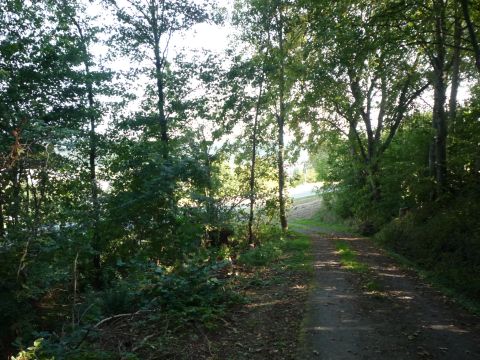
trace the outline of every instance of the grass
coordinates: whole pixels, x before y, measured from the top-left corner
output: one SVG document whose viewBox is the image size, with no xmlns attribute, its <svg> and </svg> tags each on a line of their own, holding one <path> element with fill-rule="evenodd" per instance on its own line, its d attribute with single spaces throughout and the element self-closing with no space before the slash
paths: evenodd
<svg viewBox="0 0 480 360">
<path fill-rule="evenodd" d="M 289 220 L 289 226 L 294 230 L 302 230 L 308 228 L 320 232 L 341 232 L 355 234 L 356 232 L 352 229 L 352 225 L 334 214 L 329 210 L 322 206 L 321 206 L 317 212 L 310 218 L 295 218 Z M 295 201 L 293 205 L 298 205 L 318 199 L 318 197 L 308 197 L 302 202 Z"/>
<path fill-rule="evenodd" d="M 282 243 L 281 247 L 285 255 L 280 260 L 279 266 L 291 270 L 299 270 L 313 272 L 313 257 L 311 249 L 311 240 L 307 235 L 295 232 L 290 232 L 288 238 Z"/>
<path fill-rule="evenodd" d="M 367 264 L 362 263 L 357 260 L 357 255 L 355 251 L 351 249 L 345 241 L 337 240 L 335 244 L 337 252 L 340 256 L 340 262 L 343 267 L 355 273 L 359 274 L 360 283 L 361 287 L 365 293 L 374 297 L 380 299 L 384 298 L 383 288 L 381 284 L 377 282 L 372 271 Z"/>
<path fill-rule="evenodd" d="M 335 245 L 336 249 L 340 256 L 340 262 L 343 267 L 354 272 L 359 273 L 366 274 L 369 270 L 367 265 L 356 260 L 357 255 L 348 245 L 345 241 L 341 241 L 337 240 Z"/>
<path fill-rule="evenodd" d="M 322 200 L 321 199 L 318 195 L 312 195 L 304 197 L 301 198 L 297 198 L 293 200 L 293 206 L 299 205 L 307 203 L 318 200 Z"/>
<path fill-rule="evenodd" d="M 294 230 L 301 230 L 307 228 L 317 231 L 322 232 L 347 232 L 352 233 L 351 229 L 347 225 L 336 223 L 329 223 L 322 221 L 316 214 L 313 218 L 309 219 L 294 219 L 290 221 L 289 226 Z"/>
<path fill-rule="evenodd" d="M 313 267 L 313 258 L 311 252 L 311 242 L 308 236 L 292 231 L 287 234 L 276 236 L 257 247 L 246 252 L 241 255 L 238 260 L 240 264 L 251 267 L 262 267 L 271 266 L 285 270 L 312 271 Z"/>
</svg>

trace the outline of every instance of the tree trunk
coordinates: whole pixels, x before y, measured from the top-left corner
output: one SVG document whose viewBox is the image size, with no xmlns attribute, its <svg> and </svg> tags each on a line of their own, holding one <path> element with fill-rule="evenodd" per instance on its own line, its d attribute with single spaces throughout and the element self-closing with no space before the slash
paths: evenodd
<svg viewBox="0 0 480 360">
<path fill-rule="evenodd" d="M 88 64 L 86 61 L 85 63 L 87 78 L 87 92 L 90 117 L 90 127 L 89 134 L 90 138 L 89 163 L 91 190 L 92 212 L 93 223 L 92 246 L 94 250 L 93 264 L 95 273 L 94 278 L 95 285 L 98 289 L 102 287 L 102 281 L 101 276 L 102 272 L 100 255 L 101 251 L 101 241 L 99 231 L 100 213 L 100 209 L 98 197 L 98 187 L 96 173 L 97 143 L 96 124 L 96 119 L 94 113 L 95 108 L 93 91 Z"/>
<path fill-rule="evenodd" d="M 256 107 L 254 121 L 252 132 L 252 149 L 250 170 L 249 189 L 250 191 L 249 196 L 250 200 L 249 219 L 248 223 L 249 243 L 257 245 L 257 240 L 254 236 L 253 231 L 254 216 L 255 194 L 255 175 L 256 157 L 257 141 L 258 119 L 260 110 L 260 106 L 263 89 L 263 73 L 262 78 L 260 84 L 259 92 Z"/>
<path fill-rule="evenodd" d="M 367 165 L 368 169 L 368 181 L 369 181 L 372 194 L 372 200 L 375 202 L 379 202 L 381 198 L 381 191 L 378 176 L 379 169 L 378 164 L 370 159 L 369 162 L 371 163 Z"/>
<path fill-rule="evenodd" d="M 84 36 L 83 29 L 74 17 L 72 20 L 77 28 L 78 33 L 81 41 L 81 45 L 83 53 L 83 62 L 85 69 L 88 108 L 89 130 L 89 162 L 90 184 L 90 194 L 92 205 L 92 236 L 91 245 L 94 252 L 92 263 L 94 271 L 93 282 L 94 287 L 98 289 L 102 287 L 101 248 L 101 241 L 99 231 L 100 213 L 100 209 L 98 197 L 98 187 L 96 173 L 97 143 L 96 125 L 95 104 L 93 87 L 89 63 L 90 56 L 87 45 L 88 40 Z"/>
<path fill-rule="evenodd" d="M 457 110 L 457 99 L 458 89 L 461 81 L 460 76 L 461 50 L 462 32 L 461 19 L 458 13 L 458 10 L 456 9 L 455 17 L 454 36 L 454 49 L 452 65 L 452 73 L 451 88 L 449 104 L 449 129 L 451 133 L 455 133 L 455 129 Z"/>
<path fill-rule="evenodd" d="M 284 191 L 285 185 L 284 159 L 284 120 L 280 115 L 278 118 L 278 170 L 279 192 L 280 221 L 281 227 L 284 231 L 288 229 L 288 225 L 286 215 L 286 211 Z"/>
<path fill-rule="evenodd" d="M 5 226 L 4 215 L 3 208 L 4 202 L 3 183 L 1 178 L 0 180 L 0 241 L 4 238 L 5 234 Z"/>
<path fill-rule="evenodd" d="M 460 0 L 461 3 L 463 14 L 467 27 L 471 44 L 473 48 L 475 59 L 475 64 L 478 71 L 480 72 L 480 46 L 475 31 L 474 25 L 471 19 L 468 4 L 468 0 Z"/>
<path fill-rule="evenodd" d="M 285 183 L 284 160 L 284 128 L 286 117 L 285 94 L 285 56 L 284 49 L 283 26 L 283 14 L 280 4 L 279 11 L 279 24 L 278 33 L 279 39 L 280 61 L 279 98 L 279 114 L 277 115 L 278 131 L 278 171 L 279 193 L 280 221 L 281 227 L 284 232 L 288 229 L 288 225 L 286 215 L 286 210 L 284 193 Z"/>
<path fill-rule="evenodd" d="M 11 214 L 13 222 L 14 227 L 17 227 L 19 225 L 20 203 L 21 202 L 20 195 L 20 187 L 21 175 L 22 169 L 15 163 L 11 169 L 12 186 L 13 190 L 12 195 L 13 204 Z"/>
<path fill-rule="evenodd" d="M 165 103 L 164 84 L 163 73 L 164 59 L 160 52 L 160 37 L 161 39 L 160 27 L 158 23 L 158 18 L 155 10 L 155 6 L 151 4 L 151 25 L 153 30 L 154 42 L 155 70 L 157 93 L 157 107 L 160 130 L 160 136 L 162 144 L 162 154 L 165 160 L 168 158 L 168 134 L 167 121 L 165 113 Z"/>
<path fill-rule="evenodd" d="M 435 30 L 436 52 L 435 56 L 432 60 L 433 64 L 434 90 L 434 101 L 432 125 L 433 125 L 435 136 L 433 144 L 435 160 L 434 163 L 434 175 L 436 182 L 436 195 L 438 196 L 445 191 L 447 184 L 447 154 L 446 150 L 447 138 L 447 115 L 445 110 L 446 98 L 445 63 L 446 54 L 445 45 L 445 4 L 441 0 L 435 2 Z"/>
</svg>

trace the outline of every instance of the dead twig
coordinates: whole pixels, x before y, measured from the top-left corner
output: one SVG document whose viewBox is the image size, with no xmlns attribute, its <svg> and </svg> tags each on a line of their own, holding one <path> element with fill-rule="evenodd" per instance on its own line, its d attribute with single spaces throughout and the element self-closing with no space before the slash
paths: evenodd
<svg viewBox="0 0 480 360">
<path fill-rule="evenodd" d="M 96 324 L 95 324 L 93 328 L 97 328 L 103 324 L 116 319 L 127 317 L 133 317 L 143 313 L 156 311 L 154 310 L 139 310 L 133 313 L 127 313 L 114 315 L 110 317 L 106 318 L 103 319 Z"/>
<path fill-rule="evenodd" d="M 135 346 L 132 350 L 133 354 L 134 353 L 145 345 L 146 342 L 153 337 L 158 335 L 158 333 L 155 333 L 148 335 L 144 338 L 142 340 L 139 345 Z"/>
<path fill-rule="evenodd" d="M 205 342 L 207 346 L 208 351 L 211 356 L 213 356 L 213 354 L 211 348 L 211 343 L 210 341 L 203 330 L 196 324 L 194 324 L 195 327 L 200 333 L 204 338 Z"/>
</svg>

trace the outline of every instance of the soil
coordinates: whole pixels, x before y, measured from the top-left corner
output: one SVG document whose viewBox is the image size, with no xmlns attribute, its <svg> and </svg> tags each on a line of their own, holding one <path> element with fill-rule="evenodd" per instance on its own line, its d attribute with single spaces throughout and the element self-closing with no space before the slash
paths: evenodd
<svg viewBox="0 0 480 360">
<path fill-rule="evenodd" d="M 464 310 L 420 279 L 415 272 L 403 269 L 368 239 L 346 234 L 324 232 L 321 228 L 311 229 L 307 231 L 312 240 L 315 259 L 314 287 L 308 301 L 307 311 L 303 326 L 303 340 L 297 355 L 299 359 L 480 359 L 480 319 Z M 340 265 L 340 256 L 336 251 L 335 242 L 340 239 L 358 254 L 356 260 L 369 266 L 367 273 L 350 271 Z M 370 290 L 372 283 L 375 290 Z"/>
<path fill-rule="evenodd" d="M 234 311 L 228 320 L 228 324 L 222 329 L 211 333 L 212 351 L 207 358 L 212 359 L 295 359 L 299 341 L 299 335 L 301 327 L 301 321 L 305 314 L 305 305 L 308 294 L 308 275 L 298 271 L 264 270 L 254 276 L 258 279 L 263 279 L 263 286 L 257 283 L 247 290 L 247 295 L 250 299 L 250 303 Z"/>
<path fill-rule="evenodd" d="M 220 360 L 229 359 L 295 359 L 298 346 L 301 323 L 305 313 L 305 305 L 308 295 L 308 284 L 311 274 L 297 270 L 293 271 L 276 266 L 251 268 L 236 266 L 235 271 L 239 279 L 238 290 L 248 301 L 228 310 L 224 317 L 208 328 L 201 324 L 191 323 L 175 330 L 161 315 L 156 321 L 152 321 L 147 314 L 144 318 L 130 319 L 126 318 L 103 327 L 101 331 L 101 348 L 112 353 L 118 352 L 118 359 L 127 359 L 124 354 L 135 354 L 138 359 L 154 360 L 159 359 L 216 359 Z"/>
</svg>

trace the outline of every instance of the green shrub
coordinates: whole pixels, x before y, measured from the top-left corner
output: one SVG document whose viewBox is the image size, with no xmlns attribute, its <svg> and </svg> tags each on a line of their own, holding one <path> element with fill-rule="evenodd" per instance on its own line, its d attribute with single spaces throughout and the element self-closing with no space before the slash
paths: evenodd
<svg viewBox="0 0 480 360">
<path fill-rule="evenodd" d="M 277 244 L 270 242 L 261 245 L 245 252 L 246 253 L 241 254 L 238 260 L 239 263 L 248 266 L 264 266 L 269 264 L 278 259 L 282 255 L 282 251 Z"/>
</svg>

